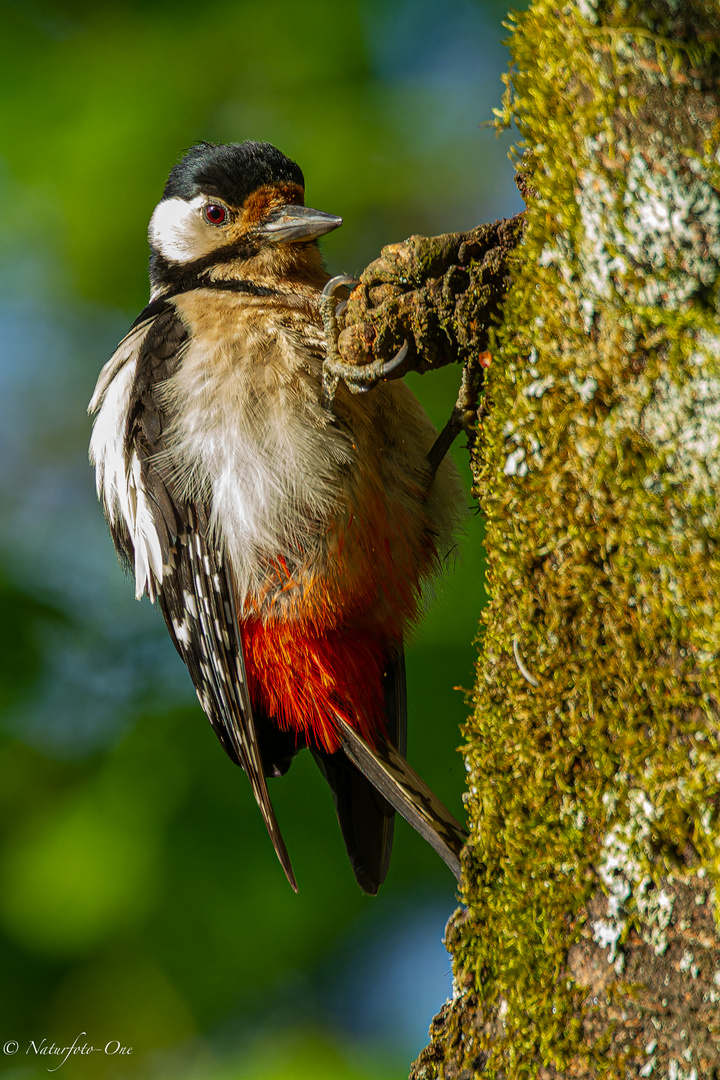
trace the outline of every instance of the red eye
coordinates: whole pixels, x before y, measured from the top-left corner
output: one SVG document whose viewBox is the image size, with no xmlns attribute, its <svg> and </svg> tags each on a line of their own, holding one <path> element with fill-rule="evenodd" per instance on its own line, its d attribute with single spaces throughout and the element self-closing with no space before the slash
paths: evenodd
<svg viewBox="0 0 720 1080">
<path fill-rule="evenodd" d="M 224 206 L 217 204 L 209 204 L 204 207 L 203 212 L 204 218 L 209 224 L 217 226 L 223 224 L 227 217 L 227 211 Z"/>
</svg>

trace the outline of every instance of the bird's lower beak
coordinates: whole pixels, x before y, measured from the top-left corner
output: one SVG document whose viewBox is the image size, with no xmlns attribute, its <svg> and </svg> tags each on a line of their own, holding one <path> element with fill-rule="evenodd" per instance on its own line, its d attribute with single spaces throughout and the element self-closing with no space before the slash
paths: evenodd
<svg viewBox="0 0 720 1080">
<path fill-rule="evenodd" d="M 304 206 L 294 205 L 285 205 L 274 213 L 272 217 L 263 224 L 260 230 L 265 238 L 272 242 L 292 243 L 313 240 L 341 226 L 343 222 L 342 218 Z"/>
</svg>

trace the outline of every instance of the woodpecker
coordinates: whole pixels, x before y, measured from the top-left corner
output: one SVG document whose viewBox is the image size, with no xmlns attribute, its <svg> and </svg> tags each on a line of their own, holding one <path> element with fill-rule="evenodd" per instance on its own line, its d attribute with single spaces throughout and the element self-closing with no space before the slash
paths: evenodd
<svg viewBox="0 0 720 1080">
<path fill-rule="evenodd" d="M 228 756 L 245 770 L 279 859 L 294 890 L 297 883 L 268 793 L 266 778 L 284 775 L 298 751 L 308 747 L 330 786 L 345 844 L 358 884 L 374 895 L 387 875 L 396 809 L 431 843 L 457 876 L 464 831 L 406 761 L 406 697 L 403 641 L 419 614 L 422 588 L 451 548 L 463 511 L 463 496 L 453 464 L 432 454 L 437 434 L 410 390 L 400 380 L 380 381 L 366 394 L 362 386 L 323 371 L 331 351 L 321 313 L 332 291 L 316 240 L 342 224 L 342 218 L 304 206 L 304 173 L 271 144 L 249 141 L 237 144 L 198 143 L 173 167 L 149 225 L 151 298 L 101 372 L 88 410 L 95 416 L 90 451 L 97 487 L 118 556 L 135 578 L 136 596 L 156 601 L 194 684 L 201 705 Z"/>
</svg>

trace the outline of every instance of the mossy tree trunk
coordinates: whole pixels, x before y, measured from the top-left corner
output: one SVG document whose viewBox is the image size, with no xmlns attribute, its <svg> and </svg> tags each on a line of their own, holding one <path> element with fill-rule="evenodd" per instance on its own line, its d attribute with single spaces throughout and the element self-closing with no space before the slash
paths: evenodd
<svg viewBox="0 0 720 1080">
<path fill-rule="evenodd" d="M 514 63 L 503 116 L 515 120 L 532 155 L 526 230 L 493 352 L 481 441 L 475 454 L 476 493 L 487 518 L 490 602 L 480 647 L 475 713 L 467 728 L 471 838 L 465 862 L 465 910 L 449 926 L 448 943 L 454 957 L 456 996 L 433 1023 L 433 1042 L 414 1066 L 412 1077 L 663 1077 L 687 1080 L 720 1076 L 720 958 L 716 886 L 720 869 L 720 316 L 720 5 L 708 0 L 537 0 L 515 21 L 511 45 Z"/>
<path fill-rule="evenodd" d="M 414 1065 L 412 1078 L 647 1077 L 692 1080 L 720 1077 L 720 935 L 717 928 L 720 864 L 720 208 L 720 2 L 709 0 L 537 0 L 515 19 L 505 121 L 515 120 L 530 154 L 523 166 L 528 201 L 524 238 L 510 259 L 512 284 L 496 332 L 488 329 L 507 278 L 508 253 L 523 231 L 517 220 L 458 237 L 395 246 L 367 272 L 349 307 L 345 346 L 389 352 L 409 336 L 430 366 L 485 348 L 492 355 L 475 459 L 476 493 L 487 520 L 490 603 L 480 644 L 474 715 L 467 727 L 469 841 L 464 864 L 464 909 L 451 920 L 447 939 L 455 961 L 455 996 L 433 1023 L 431 1044 Z"/>
</svg>

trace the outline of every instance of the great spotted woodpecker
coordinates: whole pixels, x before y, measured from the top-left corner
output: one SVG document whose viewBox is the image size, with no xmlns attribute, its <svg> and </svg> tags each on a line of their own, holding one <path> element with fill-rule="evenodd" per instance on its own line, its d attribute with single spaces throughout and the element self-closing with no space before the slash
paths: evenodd
<svg viewBox="0 0 720 1080">
<path fill-rule="evenodd" d="M 463 497 L 453 464 L 430 453 L 437 435 L 415 397 L 402 381 L 381 381 L 365 395 L 334 376 L 332 401 L 322 380 L 328 352 L 321 311 L 327 279 L 316 239 L 341 225 L 343 219 L 304 206 L 304 176 L 297 165 L 268 143 L 198 144 L 173 168 L 149 225 L 151 298 L 101 373 L 89 408 L 95 419 L 90 451 L 100 496 L 118 555 L 135 577 L 136 595 L 158 602 L 172 639 L 192 678 L 202 707 L 228 756 L 245 770 L 280 861 L 294 889 L 295 877 L 268 793 L 266 778 L 283 775 L 300 748 L 309 748 L 332 789 L 336 810 L 355 876 L 363 891 L 376 893 L 388 870 L 395 809 L 405 816 L 458 875 L 463 830 L 406 761 L 406 702 L 403 642 L 408 627 L 418 618 L 421 589 L 451 546 L 462 515 Z"/>
</svg>

